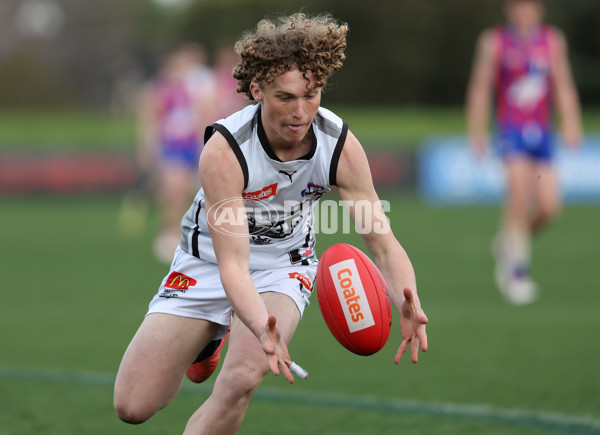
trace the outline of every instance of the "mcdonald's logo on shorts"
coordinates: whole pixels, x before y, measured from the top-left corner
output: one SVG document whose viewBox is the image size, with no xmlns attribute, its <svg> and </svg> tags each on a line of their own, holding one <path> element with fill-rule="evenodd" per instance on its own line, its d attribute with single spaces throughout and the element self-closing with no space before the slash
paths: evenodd
<svg viewBox="0 0 600 435">
<path fill-rule="evenodd" d="M 166 281 L 164 287 L 172 289 L 185 291 L 191 286 L 198 284 L 196 280 L 184 274 L 179 272 L 173 271 L 169 276 Z"/>
</svg>

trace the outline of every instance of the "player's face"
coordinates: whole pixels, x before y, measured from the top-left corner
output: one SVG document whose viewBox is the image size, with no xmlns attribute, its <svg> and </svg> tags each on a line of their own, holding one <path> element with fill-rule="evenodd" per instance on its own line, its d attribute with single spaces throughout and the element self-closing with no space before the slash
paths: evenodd
<svg viewBox="0 0 600 435">
<path fill-rule="evenodd" d="M 542 3 L 537 0 L 509 0 L 506 7 L 506 14 L 509 22 L 521 32 L 526 32 L 539 25 L 543 18 L 544 11 Z"/>
<path fill-rule="evenodd" d="M 321 102 L 321 88 L 316 86 L 316 80 L 311 72 L 303 73 L 295 68 L 279 76 L 270 84 L 262 86 L 252 83 L 251 88 L 255 100 L 262 102 L 262 113 L 263 127 L 272 146 L 282 145 L 286 146 L 302 142 L 308 132 Z"/>
</svg>

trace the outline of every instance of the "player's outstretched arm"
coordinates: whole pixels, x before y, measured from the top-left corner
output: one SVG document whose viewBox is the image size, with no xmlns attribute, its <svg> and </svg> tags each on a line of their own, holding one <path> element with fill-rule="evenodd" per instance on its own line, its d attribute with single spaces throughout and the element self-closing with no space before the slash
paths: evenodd
<svg viewBox="0 0 600 435">
<path fill-rule="evenodd" d="M 260 341 L 268 358 L 271 369 L 275 375 L 282 373 L 291 384 L 294 380 L 288 368 L 291 362 L 286 345 L 277 328 L 275 316 L 269 316 L 265 305 L 254 285 L 249 270 L 249 235 L 245 209 L 241 194 L 244 183 L 242 171 L 232 150 L 224 137 L 218 131 L 206 144 L 200 159 L 200 176 L 205 195 L 205 208 L 222 283 L 227 296 L 236 314 Z"/>
<path fill-rule="evenodd" d="M 348 208 L 351 217 L 355 222 L 357 213 L 361 213 L 362 227 L 369 230 L 362 234 L 364 240 L 387 284 L 392 302 L 402 317 L 400 323 L 402 335 L 402 342 L 396 356 L 396 364 L 410 345 L 412 361 L 417 363 L 419 347 L 422 351 L 427 351 L 427 338 L 425 326 L 428 320 L 420 304 L 414 271 L 408 255 L 393 234 L 373 184 L 370 170 L 364 150 L 354 135 L 349 131 L 339 162 L 336 179 L 341 196 Z"/>
<path fill-rule="evenodd" d="M 567 41 L 562 33 L 555 28 L 552 49 L 552 63 L 551 67 L 553 83 L 554 93 L 559 114 L 565 143 L 569 146 L 577 146 L 581 143 L 582 135 L 581 111 L 578 93 L 573 78 L 568 54 Z"/>
</svg>

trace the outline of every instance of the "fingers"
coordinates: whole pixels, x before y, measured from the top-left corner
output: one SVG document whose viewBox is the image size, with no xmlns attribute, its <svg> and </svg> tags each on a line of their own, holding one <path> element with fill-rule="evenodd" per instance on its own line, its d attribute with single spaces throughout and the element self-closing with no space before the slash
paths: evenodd
<svg viewBox="0 0 600 435">
<path fill-rule="evenodd" d="M 276 326 L 276 317 L 270 314 L 267 321 L 266 330 L 270 339 L 266 345 L 263 345 L 264 349 L 267 354 L 271 371 L 277 376 L 282 372 L 283 375 L 289 383 L 294 383 L 294 379 L 292 374 L 289 369 L 289 366 L 292 362 L 285 344 L 281 339 L 281 335 Z"/>
<path fill-rule="evenodd" d="M 419 341 L 421 345 L 421 351 L 426 352 L 428 348 L 428 344 L 427 335 L 424 327 L 417 329 L 417 336 Z"/>
<path fill-rule="evenodd" d="M 291 364 L 291 360 L 288 365 L 288 363 L 284 363 L 280 365 L 282 366 L 281 372 L 289 383 L 292 384 L 294 383 L 294 378 L 290 370 L 289 369 L 289 364 Z"/>
<path fill-rule="evenodd" d="M 291 360 L 287 361 L 280 359 L 275 355 L 268 356 L 269 364 L 271 370 L 276 377 L 281 373 L 291 385 L 294 383 L 294 378 L 289 368 L 292 363 Z"/>
<path fill-rule="evenodd" d="M 292 362 L 289 366 L 290 371 L 295 375 L 303 379 L 307 379 L 308 377 L 308 372 L 301 367 L 296 363 Z"/>
<path fill-rule="evenodd" d="M 401 344 L 397 352 L 395 359 L 395 363 L 398 364 L 402 358 L 407 349 L 409 345 L 409 339 L 404 339 Z"/>
<path fill-rule="evenodd" d="M 272 356 L 268 356 L 269 365 L 271 370 L 274 374 L 274 375 L 278 376 L 280 372 L 279 369 L 278 359 L 276 357 Z"/>
<path fill-rule="evenodd" d="M 410 346 L 411 361 L 416 364 L 418 360 L 419 349 L 424 352 L 427 351 L 428 345 L 427 336 L 425 326 L 428 322 L 428 319 L 421 307 L 417 295 L 409 288 L 403 288 L 403 294 L 405 299 L 402 308 L 401 326 L 403 333 L 403 340 L 399 348 L 395 358 L 395 363 L 398 364 Z"/>
<path fill-rule="evenodd" d="M 405 342 L 403 341 L 400 346 L 395 357 L 395 364 L 399 364 L 399 363 L 403 356 L 406 350 L 406 346 L 404 344 Z"/>
<path fill-rule="evenodd" d="M 271 315 L 268 318 L 265 328 L 266 333 L 268 337 L 267 341 L 263 343 L 264 350 L 268 355 L 272 355 L 276 353 L 275 347 L 276 343 L 280 340 L 280 336 L 279 332 L 276 327 L 276 320 L 275 316 Z"/>
<path fill-rule="evenodd" d="M 411 360 L 414 364 L 418 362 L 419 344 L 419 339 L 416 335 L 411 341 Z"/>
<path fill-rule="evenodd" d="M 419 347 L 418 343 L 413 343 L 419 340 L 415 335 L 415 339 L 407 339 L 403 340 L 399 348 L 395 358 L 395 363 L 398 364 L 404 355 L 407 349 L 410 347 L 411 360 L 414 364 L 418 362 L 418 355 Z"/>
<path fill-rule="evenodd" d="M 409 339 L 404 339 L 401 344 L 396 355 L 395 359 L 395 363 L 398 364 L 406 352 L 410 346 L 411 361 L 417 364 L 418 360 L 419 349 L 424 352 L 427 350 L 427 340 L 426 335 L 423 335 L 426 340 L 422 341 L 417 334 L 413 338 Z"/>
</svg>

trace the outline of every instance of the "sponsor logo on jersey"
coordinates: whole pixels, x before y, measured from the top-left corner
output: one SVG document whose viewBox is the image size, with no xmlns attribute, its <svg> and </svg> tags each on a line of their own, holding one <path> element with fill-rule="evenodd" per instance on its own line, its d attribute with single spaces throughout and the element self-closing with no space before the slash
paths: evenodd
<svg viewBox="0 0 600 435">
<path fill-rule="evenodd" d="M 197 284 L 196 280 L 184 274 L 179 272 L 174 271 L 169 275 L 163 287 L 167 288 L 182 291 L 186 291 L 189 287 Z"/>
<path fill-rule="evenodd" d="M 310 293 L 312 290 L 312 283 L 310 279 L 303 275 L 299 273 L 295 272 L 289 274 L 290 279 L 291 278 L 295 278 L 300 281 L 303 287 L 305 287 Z"/>
<path fill-rule="evenodd" d="M 293 182 L 292 178 L 294 174 L 298 172 L 299 171 L 296 171 L 288 172 L 281 170 L 278 172 L 285 175 L 290 178 L 289 179 L 291 184 Z"/>
<path fill-rule="evenodd" d="M 261 189 L 257 191 L 251 192 L 246 192 L 242 193 L 243 199 L 249 201 L 260 201 L 265 199 L 276 195 L 278 183 L 274 183 Z"/>
<path fill-rule="evenodd" d="M 289 252 L 288 254 L 290 257 L 290 262 L 293 264 L 299 263 L 306 264 L 310 264 L 308 259 L 314 256 L 314 248 L 300 248 Z"/>
<path fill-rule="evenodd" d="M 376 324 L 375 323 L 354 259 L 349 259 L 335 264 L 329 267 L 331 276 L 350 332 L 356 332 L 367 328 Z"/>
<path fill-rule="evenodd" d="M 311 195 L 322 194 L 327 191 L 327 188 L 308 182 L 307 187 L 303 190 L 301 192 L 302 197 L 304 197 L 308 195 Z"/>
</svg>

